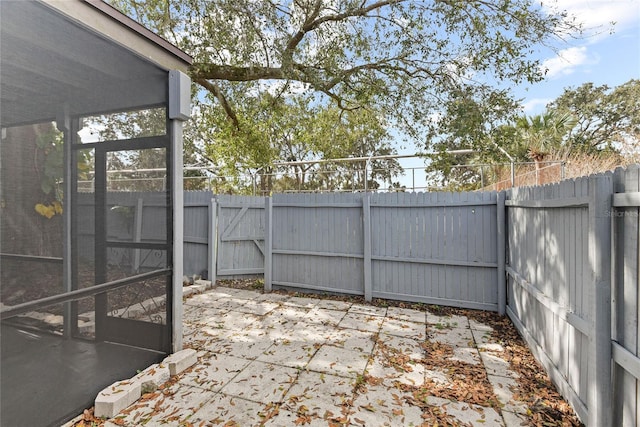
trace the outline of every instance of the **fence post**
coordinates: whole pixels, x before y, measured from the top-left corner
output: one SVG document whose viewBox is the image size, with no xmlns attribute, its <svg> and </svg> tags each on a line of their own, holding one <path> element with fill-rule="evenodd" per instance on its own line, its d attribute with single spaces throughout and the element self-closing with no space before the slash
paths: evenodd
<svg viewBox="0 0 640 427">
<path fill-rule="evenodd" d="M 362 200 L 363 206 L 364 249 L 364 293 L 365 301 L 371 302 L 372 298 L 372 283 L 371 278 L 372 274 L 371 267 L 371 225 L 370 202 L 370 193 L 365 193 Z"/>
<path fill-rule="evenodd" d="M 611 395 L 612 393 L 611 378 L 611 220 L 610 214 L 613 189 L 611 176 L 597 175 L 589 179 L 589 195 L 590 199 L 589 214 L 589 269 L 593 280 L 589 285 L 590 309 L 592 317 L 592 332 L 589 337 L 589 364 L 588 427 L 612 427 Z"/>
<path fill-rule="evenodd" d="M 502 316 L 505 314 L 506 310 L 507 297 L 506 292 L 506 272 L 505 268 L 506 250 L 506 238 L 507 240 L 505 217 L 505 201 L 506 195 L 504 191 L 497 192 L 497 254 L 498 306 L 498 314 Z"/>
<path fill-rule="evenodd" d="M 510 163 L 510 173 L 511 183 L 510 187 L 515 187 L 515 168 L 514 163 L 512 160 Z"/>
<path fill-rule="evenodd" d="M 273 205 L 271 197 L 265 197 L 265 250 L 264 257 L 265 261 L 264 266 L 264 288 L 265 292 L 270 292 L 272 289 L 272 241 L 273 233 L 272 235 L 273 223 Z"/>
<path fill-rule="evenodd" d="M 211 198 L 209 205 L 209 216 L 208 239 L 208 257 L 209 279 L 214 287 L 217 280 L 217 207 L 217 202 L 215 198 Z"/>
</svg>

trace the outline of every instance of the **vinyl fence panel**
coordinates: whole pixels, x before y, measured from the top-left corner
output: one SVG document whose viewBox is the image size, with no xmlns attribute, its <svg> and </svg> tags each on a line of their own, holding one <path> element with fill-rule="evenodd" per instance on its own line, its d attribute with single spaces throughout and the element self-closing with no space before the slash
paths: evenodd
<svg viewBox="0 0 640 427">
<path fill-rule="evenodd" d="M 610 247 L 611 233 L 610 220 L 607 216 L 610 204 L 612 189 L 611 175 L 586 177 L 542 187 L 516 188 L 507 192 L 507 291 L 507 311 L 538 359 L 543 364 L 559 390 L 572 405 L 581 419 L 590 425 L 604 426 L 610 424 L 610 350 L 611 346 L 610 303 Z"/>
<path fill-rule="evenodd" d="M 638 274 L 640 259 L 639 247 L 640 235 L 640 169 L 636 166 L 623 170 L 616 170 L 614 177 L 614 208 L 611 212 L 614 233 L 613 246 L 614 253 L 613 262 L 614 275 L 613 308 L 614 320 L 613 324 L 614 394 L 614 425 L 625 427 L 637 426 L 640 421 L 640 361 L 639 356 L 640 330 L 639 326 L 640 312 L 639 296 L 640 280 Z"/>
<path fill-rule="evenodd" d="M 220 195 L 216 197 L 217 211 L 217 244 L 216 273 L 218 278 L 243 276 L 248 275 L 262 275 L 264 271 L 264 237 L 265 233 L 264 198 L 253 196 L 240 196 Z"/>
<path fill-rule="evenodd" d="M 185 275 L 199 275 L 204 278 L 211 278 L 212 274 L 210 266 L 208 265 L 209 251 L 209 240 L 207 235 L 207 231 L 211 220 L 209 208 L 210 202 L 214 196 L 210 191 L 186 191 L 184 194 L 184 223 L 183 270 Z"/>
<path fill-rule="evenodd" d="M 273 196 L 272 221 L 272 283 L 279 286 L 302 288 L 310 290 L 362 295 L 364 291 L 364 230 L 362 216 L 362 194 L 278 194 Z"/>
<path fill-rule="evenodd" d="M 271 272 L 269 285 L 275 285 L 319 291 L 364 295 L 368 299 L 376 297 L 497 311 L 498 306 L 496 193 L 404 193 L 370 194 L 356 193 L 352 194 L 280 194 L 273 196 L 270 221 L 272 240 L 268 249 L 271 255 Z"/>
<path fill-rule="evenodd" d="M 586 418 L 587 408 L 589 320 L 585 284 L 582 275 L 588 263 L 588 188 L 582 180 L 561 182 L 556 188 L 516 188 L 507 192 L 507 273 L 507 311 L 514 322 L 565 397 L 569 400 L 582 419 Z"/>
<path fill-rule="evenodd" d="M 497 311 L 497 238 L 496 193 L 397 193 L 393 194 L 375 194 L 371 196 L 372 292 L 374 297 L 395 299 Z"/>
</svg>

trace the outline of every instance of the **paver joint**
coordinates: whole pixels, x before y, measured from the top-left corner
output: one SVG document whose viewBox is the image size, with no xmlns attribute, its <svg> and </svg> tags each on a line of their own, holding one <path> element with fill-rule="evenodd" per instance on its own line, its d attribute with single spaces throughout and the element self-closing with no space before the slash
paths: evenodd
<svg viewBox="0 0 640 427">
<path fill-rule="evenodd" d="M 184 343 L 187 348 L 134 377 L 130 398 L 138 393 L 137 399 L 114 402 L 114 393 L 103 392 L 96 401 L 96 414 L 114 418 L 111 425 L 130 426 L 144 425 L 243 426 L 341 425 L 350 426 L 419 426 L 435 417 L 462 425 L 514 427 L 522 422 L 523 404 L 514 400 L 512 389 L 517 376 L 486 337 L 492 328 L 463 316 L 443 317 L 422 311 L 394 307 L 384 308 L 324 299 L 217 287 L 184 301 Z M 458 384 L 471 380 L 463 375 L 466 370 L 481 379 L 475 386 L 476 396 L 457 395 Z M 140 397 L 140 384 L 150 380 L 158 382 L 160 389 L 145 394 L 135 405 L 129 406 Z M 164 384 L 169 374 L 173 380 Z"/>
</svg>

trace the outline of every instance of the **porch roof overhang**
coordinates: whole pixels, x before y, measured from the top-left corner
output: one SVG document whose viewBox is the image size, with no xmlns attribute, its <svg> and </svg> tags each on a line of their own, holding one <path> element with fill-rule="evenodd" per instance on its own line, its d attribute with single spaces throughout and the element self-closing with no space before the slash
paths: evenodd
<svg viewBox="0 0 640 427">
<path fill-rule="evenodd" d="M 100 0 L 40 0 L 36 1 L 0 1 L 0 125 L 4 127 L 57 120 L 61 115 L 82 116 L 126 110 L 167 103 L 168 70 L 177 70 L 186 72 L 193 59 L 168 42 Z"/>
</svg>

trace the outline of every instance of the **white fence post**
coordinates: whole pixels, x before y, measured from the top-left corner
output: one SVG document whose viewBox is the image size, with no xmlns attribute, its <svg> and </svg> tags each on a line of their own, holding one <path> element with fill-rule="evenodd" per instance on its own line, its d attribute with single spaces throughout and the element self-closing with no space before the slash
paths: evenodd
<svg viewBox="0 0 640 427">
<path fill-rule="evenodd" d="M 364 249 L 364 293 L 365 301 L 370 302 L 372 301 L 372 262 L 371 258 L 372 254 L 371 241 L 371 221 L 370 198 L 370 193 L 365 193 L 362 201 L 363 205 Z"/>
<path fill-rule="evenodd" d="M 272 252 L 273 210 L 273 205 L 271 197 L 265 197 L 265 241 L 264 245 L 265 249 L 264 256 L 265 263 L 264 264 L 264 288 L 265 292 L 270 292 L 272 289 Z"/>
<path fill-rule="evenodd" d="M 505 268 L 506 252 L 506 238 L 507 240 L 505 217 L 505 201 L 506 195 L 504 191 L 497 192 L 497 275 L 498 285 L 497 283 L 498 301 L 498 314 L 502 316 L 506 313 L 506 272 Z"/>
<path fill-rule="evenodd" d="M 611 243 L 611 208 L 613 189 L 611 176 L 599 175 L 592 177 L 589 181 L 590 204 L 589 209 L 589 261 L 590 275 L 594 279 L 589 285 L 590 309 L 592 317 L 592 332 L 589 338 L 589 364 L 588 427 L 612 427 L 611 398 L 612 394 L 611 377 Z"/>
<path fill-rule="evenodd" d="M 217 216 L 217 202 L 215 198 L 211 198 L 209 205 L 209 213 L 208 242 L 208 255 L 209 277 L 211 284 L 215 286 L 217 279 L 217 229 L 218 225 Z"/>
</svg>

